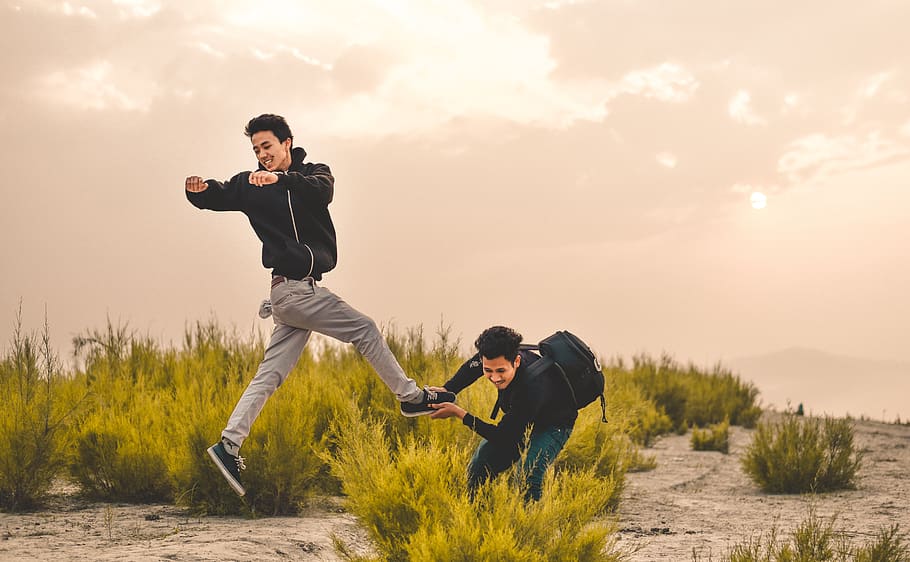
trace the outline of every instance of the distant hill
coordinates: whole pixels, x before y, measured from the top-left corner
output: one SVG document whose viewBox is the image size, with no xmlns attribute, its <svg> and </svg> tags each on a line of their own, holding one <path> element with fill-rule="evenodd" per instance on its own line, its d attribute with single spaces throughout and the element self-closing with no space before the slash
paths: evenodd
<svg viewBox="0 0 910 562">
<path fill-rule="evenodd" d="M 793 410 L 802 402 L 807 413 L 841 416 L 849 414 L 855 417 L 863 415 L 875 420 L 892 422 L 899 416 L 902 421 L 910 420 L 910 363 L 904 362 L 863 359 L 833 354 L 806 348 L 791 348 L 779 352 L 731 360 L 724 363 L 744 379 L 753 382 L 760 392 L 763 405 L 781 410 L 787 407 L 788 400 Z"/>
</svg>

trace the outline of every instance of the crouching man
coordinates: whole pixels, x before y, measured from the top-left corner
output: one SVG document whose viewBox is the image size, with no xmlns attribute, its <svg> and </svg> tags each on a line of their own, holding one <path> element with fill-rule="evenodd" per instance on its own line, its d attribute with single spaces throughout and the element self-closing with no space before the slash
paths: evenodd
<svg viewBox="0 0 910 562">
<path fill-rule="evenodd" d="M 526 500 L 540 500 L 545 471 L 551 466 L 569 438 L 577 418 L 577 411 L 567 385 L 559 379 L 545 372 L 533 377 L 527 376 L 527 368 L 540 358 L 537 354 L 520 348 L 522 336 L 510 328 L 495 326 L 484 330 L 474 343 L 478 353 L 461 366 L 444 386 L 430 389 L 442 392 L 458 393 L 484 375 L 496 388 L 499 393 L 492 417 L 501 409 L 505 415 L 497 425 L 484 422 L 454 403 L 430 404 L 436 410 L 430 417 L 436 419 L 458 417 L 462 423 L 483 438 L 473 455 L 468 467 L 468 486 L 472 498 L 480 485 L 508 469 L 526 453 L 522 468 L 527 487 Z M 527 428 L 531 428 L 530 436 L 526 439 Z"/>
</svg>

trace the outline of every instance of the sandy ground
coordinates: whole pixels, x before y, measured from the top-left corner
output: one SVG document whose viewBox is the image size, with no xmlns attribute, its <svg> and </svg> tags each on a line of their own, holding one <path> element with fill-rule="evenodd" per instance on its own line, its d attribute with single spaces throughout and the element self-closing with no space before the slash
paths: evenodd
<svg viewBox="0 0 910 562">
<path fill-rule="evenodd" d="M 730 454 L 690 451 L 689 435 L 662 438 L 649 452 L 656 456 L 658 467 L 650 472 L 630 474 L 626 493 L 620 508 L 621 546 L 641 548 L 630 557 L 633 562 L 694 560 L 693 551 L 703 560 L 718 560 L 732 546 L 776 526 L 780 535 L 788 535 L 805 519 L 811 506 L 822 517 L 837 516 L 836 527 L 854 535 L 857 542 L 867 542 L 882 528 L 897 522 L 904 533 L 910 533 L 910 427 L 869 422 L 856 422 L 856 444 L 865 454 L 857 489 L 814 496 L 770 495 L 760 492 L 740 468 L 740 460 L 751 440 L 753 431 L 732 427 Z"/>
<path fill-rule="evenodd" d="M 898 522 L 905 532 L 910 532 L 910 427 L 857 421 L 856 438 L 866 455 L 858 490 L 811 497 L 766 495 L 758 491 L 740 469 L 739 460 L 752 435 L 750 430 L 731 428 L 731 454 L 690 451 L 687 435 L 662 438 L 649 452 L 656 456 L 658 469 L 630 475 L 619 519 L 619 546 L 636 551 L 630 555 L 631 562 L 693 560 L 693 551 L 704 561 L 711 555 L 717 561 L 729 547 L 775 525 L 783 532 L 789 532 L 804 518 L 811 504 L 820 516 L 838 515 L 838 526 L 856 534 L 858 540 L 866 540 L 882 527 Z M 132 505 L 87 503 L 63 489 L 43 512 L 23 514 L 0 513 L 0 560 L 85 561 L 93 560 L 256 561 L 288 560 L 321 561 L 342 560 L 332 545 L 333 537 L 360 554 L 368 554 L 370 546 L 365 533 L 335 499 L 322 501 L 295 517 L 262 518 L 253 520 L 236 517 L 194 517 L 170 505 Z"/>
</svg>

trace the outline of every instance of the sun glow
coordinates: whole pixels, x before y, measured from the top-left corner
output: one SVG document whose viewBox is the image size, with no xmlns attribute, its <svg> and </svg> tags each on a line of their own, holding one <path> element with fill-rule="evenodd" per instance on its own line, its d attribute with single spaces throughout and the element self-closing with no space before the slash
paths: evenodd
<svg viewBox="0 0 910 562">
<path fill-rule="evenodd" d="M 766 208 L 767 203 L 767 199 L 766 195 L 760 192 L 753 192 L 750 197 L 750 201 L 752 208 L 758 210 Z"/>
</svg>

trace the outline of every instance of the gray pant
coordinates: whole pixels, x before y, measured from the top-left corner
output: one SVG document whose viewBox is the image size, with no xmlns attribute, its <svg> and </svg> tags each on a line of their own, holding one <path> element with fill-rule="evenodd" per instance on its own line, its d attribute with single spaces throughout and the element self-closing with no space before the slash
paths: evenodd
<svg viewBox="0 0 910 562">
<path fill-rule="evenodd" d="M 422 391 L 413 380 L 406 376 L 373 320 L 353 308 L 328 289 L 318 286 L 313 279 L 290 280 L 276 284 L 271 291 L 272 310 L 275 326 L 263 359 L 255 375 L 239 400 L 222 435 L 239 446 L 248 437 L 251 426 L 260 413 L 266 401 L 284 381 L 290 371 L 297 362 L 312 332 L 320 333 L 353 345 L 368 360 L 383 381 L 401 402 L 414 402 L 422 397 Z"/>
</svg>

